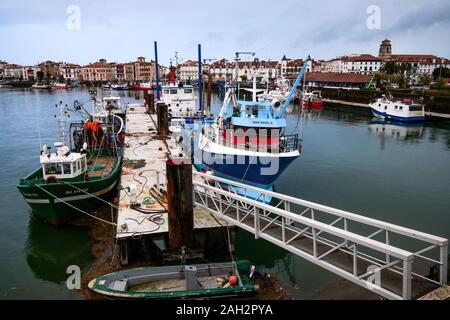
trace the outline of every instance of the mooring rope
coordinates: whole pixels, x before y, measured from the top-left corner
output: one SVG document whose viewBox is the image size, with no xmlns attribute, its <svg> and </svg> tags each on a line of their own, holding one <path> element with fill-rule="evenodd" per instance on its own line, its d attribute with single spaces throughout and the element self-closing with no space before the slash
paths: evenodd
<svg viewBox="0 0 450 320">
<path fill-rule="evenodd" d="M 86 212 L 83 210 L 76 207 L 56 196 L 39 185 L 34 185 L 43 191 L 57 200 L 80 212 L 97 220 L 107 224 L 112 225 L 117 227 L 117 224 L 113 222 L 110 222 L 108 221 Z"/>
<path fill-rule="evenodd" d="M 77 187 L 72 184 L 67 182 L 62 181 L 60 182 L 74 188 L 75 189 L 93 197 L 94 198 L 102 202 L 103 202 L 113 208 L 118 210 L 120 207 L 101 198 L 96 196 L 95 195 L 88 192 Z"/>
</svg>

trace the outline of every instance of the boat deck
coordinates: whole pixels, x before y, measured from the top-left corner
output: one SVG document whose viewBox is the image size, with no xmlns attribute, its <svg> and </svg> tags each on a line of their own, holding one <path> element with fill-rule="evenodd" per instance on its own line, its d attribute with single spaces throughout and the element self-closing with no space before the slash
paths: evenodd
<svg viewBox="0 0 450 320">
<path fill-rule="evenodd" d="M 91 167 L 97 167 L 100 169 L 98 170 L 90 170 L 89 173 L 89 177 L 101 177 L 105 176 L 109 174 L 113 168 L 117 160 L 117 157 L 113 156 L 108 156 L 106 157 L 97 157 L 99 158 L 93 157 L 92 160 L 92 164 L 88 166 Z"/>
<path fill-rule="evenodd" d="M 148 283 L 132 286 L 128 289 L 129 291 L 150 292 L 162 292 L 183 291 L 187 290 L 186 285 L 186 279 L 173 279 L 167 280 L 153 281 Z M 221 278 L 225 280 L 229 276 L 225 273 L 222 275 L 216 276 L 212 276 L 198 277 L 198 281 L 202 288 L 203 289 L 214 289 L 221 288 L 221 284 L 217 280 Z"/>
<path fill-rule="evenodd" d="M 136 197 L 136 202 L 141 204 L 141 209 L 156 211 L 163 211 L 168 206 L 158 189 L 165 189 L 165 182 L 166 163 L 169 154 L 173 157 L 179 157 L 183 152 L 180 146 L 176 144 L 175 139 L 163 141 L 155 139 L 157 115 L 150 116 L 142 104 L 130 104 L 127 111 L 127 124 L 124 154 L 124 162 L 121 175 L 121 186 L 116 235 L 117 239 L 138 238 L 143 235 L 155 235 L 168 233 L 168 217 L 167 213 L 144 214 L 131 208 L 132 198 Z M 228 226 L 227 222 L 215 220 L 213 216 L 205 210 L 198 208 L 194 208 L 194 229 L 218 228 L 224 226 Z"/>
</svg>

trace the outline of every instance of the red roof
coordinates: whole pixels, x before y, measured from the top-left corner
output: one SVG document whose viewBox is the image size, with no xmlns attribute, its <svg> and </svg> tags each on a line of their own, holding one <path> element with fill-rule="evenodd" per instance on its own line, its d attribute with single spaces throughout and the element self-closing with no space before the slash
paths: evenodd
<svg viewBox="0 0 450 320">
<path fill-rule="evenodd" d="M 364 75 L 356 73 L 319 73 L 306 73 L 306 81 L 322 82 L 337 83 L 367 83 L 371 80 L 372 76 L 370 75 Z"/>
<path fill-rule="evenodd" d="M 372 55 L 368 54 L 363 54 L 356 56 L 352 56 L 348 57 L 348 60 L 351 61 L 381 61 L 381 59 Z"/>
<path fill-rule="evenodd" d="M 448 59 L 442 58 L 432 55 L 424 55 L 404 54 L 398 54 L 394 55 L 390 55 L 392 56 L 388 59 L 397 62 L 410 62 L 408 63 L 418 62 L 424 64 L 435 64 L 433 63 L 440 64 L 450 64 L 450 62 Z"/>
</svg>

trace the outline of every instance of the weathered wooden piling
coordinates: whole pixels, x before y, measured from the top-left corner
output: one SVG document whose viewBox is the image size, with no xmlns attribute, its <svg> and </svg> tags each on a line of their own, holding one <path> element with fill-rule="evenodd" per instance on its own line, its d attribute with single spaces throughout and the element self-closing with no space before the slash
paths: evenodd
<svg viewBox="0 0 450 320">
<path fill-rule="evenodd" d="M 194 221 L 193 216 L 194 212 L 192 182 L 192 161 L 189 159 L 178 159 L 174 160 L 168 160 L 166 163 L 167 185 L 168 214 L 169 234 L 169 249 L 178 249 L 183 246 L 192 247 L 194 239 Z"/>
<path fill-rule="evenodd" d="M 149 112 L 149 92 L 145 90 L 143 93 L 144 101 L 144 106 L 146 107 L 148 114 Z"/>
<path fill-rule="evenodd" d="M 157 112 L 158 110 L 157 119 L 158 139 L 162 140 L 169 139 L 169 135 L 168 116 L 168 112 L 167 105 L 163 103 L 157 103 Z"/>
<path fill-rule="evenodd" d="M 150 114 L 154 114 L 156 113 L 155 108 L 155 95 L 153 94 L 149 94 L 148 97 L 148 113 Z"/>
</svg>

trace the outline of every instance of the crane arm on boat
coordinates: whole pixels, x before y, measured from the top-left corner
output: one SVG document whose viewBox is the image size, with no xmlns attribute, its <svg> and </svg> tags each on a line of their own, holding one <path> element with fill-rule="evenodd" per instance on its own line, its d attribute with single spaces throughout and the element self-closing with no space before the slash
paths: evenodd
<svg viewBox="0 0 450 320">
<path fill-rule="evenodd" d="M 289 95 L 285 103 L 281 112 L 280 113 L 279 118 L 283 118 L 284 114 L 288 107 L 290 103 L 305 72 L 308 66 L 308 62 L 312 59 L 308 56 L 297 78 Z"/>
</svg>

